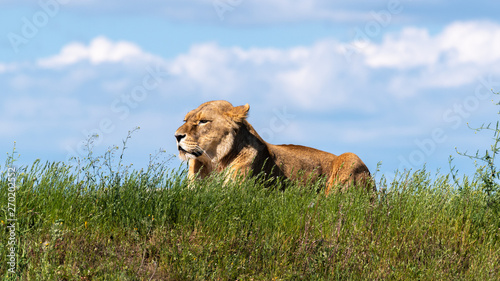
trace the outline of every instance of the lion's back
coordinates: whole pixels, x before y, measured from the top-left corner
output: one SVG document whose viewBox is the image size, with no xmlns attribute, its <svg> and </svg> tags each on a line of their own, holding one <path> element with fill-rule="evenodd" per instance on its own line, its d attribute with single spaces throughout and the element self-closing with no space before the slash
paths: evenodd
<svg viewBox="0 0 500 281">
<path fill-rule="evenodd" d="M 270 145 L 269 148 L 272 155 L 276 163 L 286 171 L 293 172 L 291 171 L 297 172 L 298 170 L 313 171 L 313 170 L 320 174 L 329 174 L 331 170 L 333 161 L 337 156 L 333 154 L 313 148 L 299 145 L 287 144 L 282 145 Z"/>
</svg>

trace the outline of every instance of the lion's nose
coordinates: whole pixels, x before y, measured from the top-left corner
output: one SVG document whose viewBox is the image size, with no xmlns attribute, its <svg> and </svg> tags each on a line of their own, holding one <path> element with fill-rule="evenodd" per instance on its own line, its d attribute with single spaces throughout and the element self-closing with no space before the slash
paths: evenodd
<svg viewBox="0 0 500 281">
<path fill-rule="evenodd" d="M 177 140 L 177 142 L 180 142 L 185 136 L 186 138 L 186 134 L 175 134 L 175 136 Z"/>
</svg>

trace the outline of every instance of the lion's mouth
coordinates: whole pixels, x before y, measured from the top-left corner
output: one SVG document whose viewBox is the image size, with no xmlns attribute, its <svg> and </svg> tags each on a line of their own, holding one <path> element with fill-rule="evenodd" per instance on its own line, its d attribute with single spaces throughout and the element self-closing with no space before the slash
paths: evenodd
<svg viewBox="0 0 500 281">
<path fill-rule="evenodd" d="M 203 153 L 203 151 L 199 149 L 191 150 L 193 151 L 188 151 L 182 147 L 183 146 L 178 145 L 178 149 L 180 153 L 183 153 L 192 155 L 196 157 L 198 157 L 202 155 Z"/>
<path fill-rule="evenodd" d="M 184 149 L 179 145 L 178 144 L 178 148 L 179 152 L 187 153 L 188 152 Z"/>
</svg>

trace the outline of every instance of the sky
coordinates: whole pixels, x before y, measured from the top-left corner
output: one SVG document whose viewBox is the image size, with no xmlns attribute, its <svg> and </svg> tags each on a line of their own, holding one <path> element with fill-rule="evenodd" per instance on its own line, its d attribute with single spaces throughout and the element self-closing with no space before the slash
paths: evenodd
<svg viewBox="0 0 500 281">
<path fill-rule="evenodd" d="M 86 157 L 84 144 L 90 135 L 99 134 L 94 143 L 96 154 L 116 145 L 121 146 L 129 131 L 139 128 L 127 142 L 124 163 L 138 169 L 147 166 L 150 155 L 162 149 L 169 155 L 177 155 L 174 132 L 181 124 L 185 114 L 206 101 L 224 99 L 236 106 L 248 103 L 250 107 L 249 121 L 266 141 L 275 144 L 302 144 L 337 154 L 353 152 L 359 155 L 377 177 L 391 178 L 396 171 L 426 169 L 431 172 L 449 173 L 449 156 L 462 175 L 475 171 L 473 160 L 460 156 L 456 152 L 483 153 L 492 143 L 492 132 L 475 132 L 471 128 L 498 121 L 498 96 L 491 92 L 500 92 L 500 2 L 488 0 L 468 1 L 432 0 L 337 1 L 317 0 L 304 1 L 282 0 L 147 0 L 143 1 L 117 0 L 100 1 L 92 0 L 0 0 L 0 145 L 3 161 L 14 146 L 20 155 L 17 165 L 28 165 L 37 159 L 43 161 L 66 161 L 72 157 Z M 181 163 L 177 157 L 169 164 L 177 168 Z"/>
</svg>

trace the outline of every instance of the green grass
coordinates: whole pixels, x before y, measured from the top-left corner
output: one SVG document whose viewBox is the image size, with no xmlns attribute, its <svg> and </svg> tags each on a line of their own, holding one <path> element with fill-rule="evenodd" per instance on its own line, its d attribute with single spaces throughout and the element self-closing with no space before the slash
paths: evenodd
<svg viewBox="0 0 500 281">
<path fill-rule="evenodd" d="M 304 187 L 290 181 L 270 188 L 269 184 L 254 178 L 233 182 L 218 176 L 188 185 L 185 169 L 169 170 L 160 152 L 151 157 L 149 166 L 144 170 L 134 170 L 121 162 L 131 132 L 124 141 L 120 156 L 116 157 L 119 147 L 112 147 L 102 156 L 93 155 L 93 137 L 87 143 L 88 157 L 64 163 L 43 163 L 39 161 L 12 172 L 16 158 L 15 146 L 1 170 L 0 185 L 1 222 L 0 241 L 0 275 L 5 280 L 500 280 L 500 170 L 496 167 L 495 156 L 500 153 L 500 124 L 495 127 L 483 126 L 475 130 L 493 130 L 495 142 L 485 156 L 463 154 L 483 163 L 472 177 L 462 176 L 452 166 L 450 174 L 431 176 L 425 169 L 399 174 L 391 183 L 382 176 L 376 194 L 368 194 L 364 188 L 352 188 L 342 193 L 332 193 L 328 196 L 318 191 L 324 183 L 320 181 Z M 11 251 L 11 234 L 15 234 L 15 274 L 10 273 L 9 255 Z M 17 219 L 14 233 L 9 226 L 12 218 Z"/>
<path fill-rule="evenodd" d="M 0 181 L 0 198 L 4 231 L 0 231 L 0 274 L 6 280 L 134 280 L 500 280 L 500 217 L 488 202 L 488 196 L 474 179 L 463 178 L 458 189 L 450 175 L 430 176 L 425 170 L 402 174 L 392 182 L 380 181 L 375 199 L 364 191 L 356 188 L 326 197 L 315 191 L 319 185 L 303 187 L 291 183 L 283 192 L 278 188 L 265 188 L 259 180 L 249 179 L 239 184 L 224 184 L 224 179 L 216 178 L 198 182 L 196 188 L 188 188 L 184 170 L 169 170 L 161 163 L 140 171 L 112 164 L 110 153 L 100 158 L 90 158 L 73 164 L 36 162 L 29 166 L 19 168 L 16 174 L 17 261 L 16 275 L 7 274 L 8 232 L 6 221 L 9 177 L 5 168 Z"/>
</svg>

